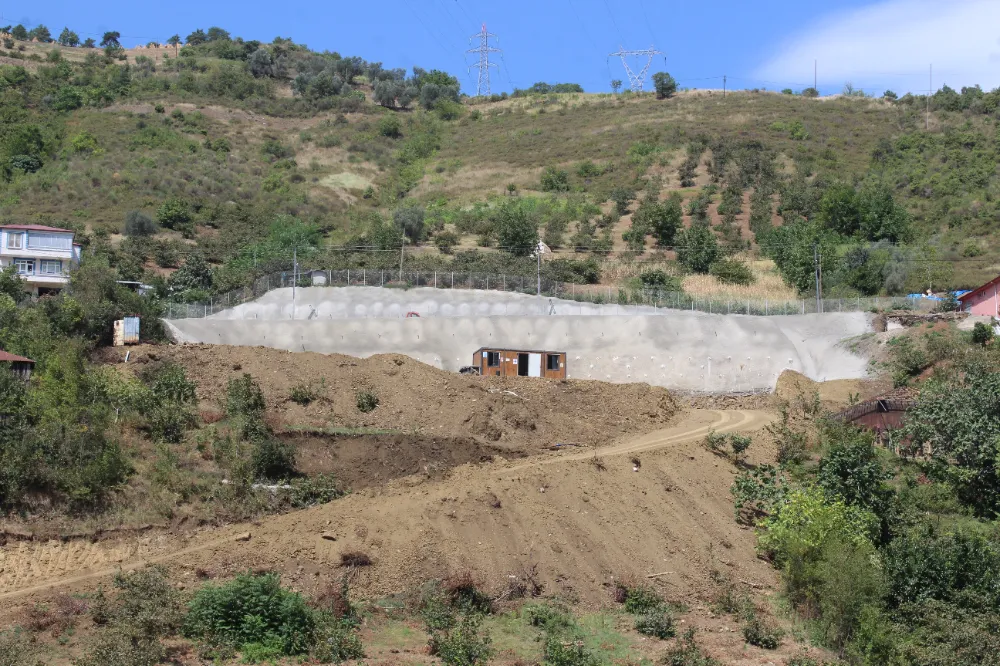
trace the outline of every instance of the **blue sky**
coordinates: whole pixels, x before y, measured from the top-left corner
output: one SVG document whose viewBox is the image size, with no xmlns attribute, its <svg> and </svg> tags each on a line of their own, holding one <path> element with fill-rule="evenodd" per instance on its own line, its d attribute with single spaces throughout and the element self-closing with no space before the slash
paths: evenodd
<svg viewBox="0 0 1000 666">
<path fill-rule="evenodd" d="M 493 78 L 493 91 L 529 86 L 536 81 L 581 83 L 588 92 L 608 90 L 610 78 L 626 79 L 620 60 L 606 56 L 622 45 L 629 49 L 656 47 L 666 55 L 655 59 L 650 71 L 669 70 L 683 87 L 721 87 L 724 73 L 731 88 L 800 89 L 812 84 L 814 59 L 818 59 L 820 90 L 825 93 L 838 92 L 847 81 L 874 94 L 886 90 L 922 92 L 928 88 L 928 64 L 934 63 L 934 89 L 946 82 L 955 88 L 980 82 L 986 89 L 1000 85 L 1000 0 L 829 0 L 813 3 L 790 0 L 711 0 L 689 3 L 654 0 L 383 0 L 375 2 L 284 2 L 175 0 L 150 3 L 116 0 L 97 3 L 63 0 L 2 7 L 3 23 L 46 24 L 55 35 L 66 25 L 86 37 L 111 29 L 121 31 L 126 46 L 217 25 L 245 38 L 268 40 L 280 34 L 313 47 L 381 61 L 388 67 L 440 68 L 459 76 L 466 92 L 473 91 L 474 74 L 465 71 L 474 58 L 463 53 L 482 23 L 499 36 L 505 57 Z"/>
</svg>

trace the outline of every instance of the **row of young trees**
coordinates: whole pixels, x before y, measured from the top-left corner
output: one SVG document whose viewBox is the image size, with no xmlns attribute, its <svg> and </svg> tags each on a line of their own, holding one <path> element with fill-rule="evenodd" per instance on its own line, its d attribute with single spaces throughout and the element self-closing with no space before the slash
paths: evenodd
<svg viewBox="0 0 1000 666">
<path fill-rule="evenodd" d="M 42 43 L 57 43 L 61 46 L 72 47 L 94 48 L 98 45 L 92 37 L 81 41 L 80 36 L 65 26 L 57 38 L 53 37 L 49 29 L 45 25 L 40 24 L 29 30 L 19 23 L 18 25 L 0 27 L 0 33 L 9 34 L 13 39 L 23 41 L 36 41 Z M 111 47 L 119 47 L 120 32 L 109 31 L 104 33 L 100 43 L 101 48 Z"/>
</svg>

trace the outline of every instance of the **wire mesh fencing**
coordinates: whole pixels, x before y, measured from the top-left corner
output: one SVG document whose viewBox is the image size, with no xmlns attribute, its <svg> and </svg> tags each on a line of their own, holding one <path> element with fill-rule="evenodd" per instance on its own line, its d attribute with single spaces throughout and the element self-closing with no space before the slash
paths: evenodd
<svg viewBox="0 0 1000 666">
<path fill-rule="evenodd" d="M 871 312 L 896 309 L 917 310 L 932 309 L 935 304 L 905 297 L 865 297 L 817 300 L 813 299 L 746 299 L 696 296 L 681 292 L 647 288 L 636 288 L 566 283 L 535 275 L 512 275 L 457 272 L 411 272 L 387 270 L 348 269 L 302 271 L 295 277 L 290 270 L 261 276 L 248 285 L 196 303 L 167 303 L 166 319 L 205 318 L 255 300 L 277 289 L 321 287 L 377 287 L 397 289 L 424 287 L 446 290 L 481 290 L 525 294 L 581 303 L 579 312 L 567 304 L 539 303 L 536 314 L 621 314 L 684 310 L 703 313 L 764 316 L 846 312 Z M 583 304 L 616 306 L 612 308 L 583 308 Z M 294 305 L 294 295 L 290 293 L 286 302 Z M 516 313 L 524 315 L 526 310 L 523 306 Z"/>
</svg>

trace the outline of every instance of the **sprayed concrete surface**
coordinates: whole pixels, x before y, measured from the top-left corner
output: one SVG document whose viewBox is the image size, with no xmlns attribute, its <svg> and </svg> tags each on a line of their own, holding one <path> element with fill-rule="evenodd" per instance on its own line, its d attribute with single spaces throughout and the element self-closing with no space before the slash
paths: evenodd
<svg viewBox="0 0 1000 666">
<path fill-rule="evenodd" d="M 473 351 L 483 346 L 568 352 L 568 377 L 616 382 L 642 382 L 682 391 L 734 392 L 772 389 L 782 371 L 792 369 L 816 381 L 865 377 L 867 361 L 843 348 L 840 341 L 872 330 L 868 316 L 862 313 L 777 316 L 716 315 L 659 309 L 656 315 L 579 315 L 579 303 L 512 295 L 499 293 L 431 290 L 433 300 L 423 294 L 377 290 L 384 300 L 361 302 L 360 289 L 298 289 L 297 308 L 311 307 L 318 313 L 312 318 L 282 319 L 281 299 L 257 304 L 262 308 L 274 305 L 269 318 L 235 316 L 236 309 L 204 319 L 175 320 L 167 323 L 177 342 L 264 346 L 295 351 L 335 353 L 364 357 L 382 353 L 401 353 L 451 372 L 471 363 Z M 526 316 L 487 316 L 482 309 L 503 306 L 504 295 L 520 308 L 563 308 L 566 314 Z M 391 308 L 412 308 L 421 313 L 421 318 L 392 318 Z M 344 303 L 321 300 L 322 292 L 348 291 Z M 349 312 L 353 318 L 331 317 L 332 312 Z M 463 307 L 475 308 L 475 312 L 462 317 Z M 430 304 L 436 304 L 438 317 L 431 316 Z M 485 295 L 482 306 L 475 301 Z"/>
</svg>

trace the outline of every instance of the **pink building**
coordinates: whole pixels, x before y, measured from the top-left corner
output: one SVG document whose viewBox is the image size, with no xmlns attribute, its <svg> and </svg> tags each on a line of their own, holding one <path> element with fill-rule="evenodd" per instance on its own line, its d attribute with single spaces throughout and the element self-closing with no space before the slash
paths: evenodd
<svg viewBox="0 0 1000 666">
<path fill-rule="evenodd" d="M 963 311 L 976 315 L 1000 317 L 1000 298 L 997 293 L 1000 289 L 1000 275 L 989 282 L 959 297 Z"/>
</svg>

